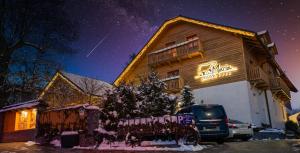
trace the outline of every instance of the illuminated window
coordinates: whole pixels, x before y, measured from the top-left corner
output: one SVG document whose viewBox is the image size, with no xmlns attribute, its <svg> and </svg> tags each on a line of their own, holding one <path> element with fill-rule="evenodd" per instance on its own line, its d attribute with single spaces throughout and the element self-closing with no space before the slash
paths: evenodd
<svg viewBox="0 0 300 153">
<path fill-rule="evenodd" d="M 16 111 L 15 126 L 15 130 L 21 130 L 32 129 L 36 127 L 36 113 L 37 113 L 36 109 L 26 109 L 28 110 L 24 110 L 17 112 Z"/>
</svg>

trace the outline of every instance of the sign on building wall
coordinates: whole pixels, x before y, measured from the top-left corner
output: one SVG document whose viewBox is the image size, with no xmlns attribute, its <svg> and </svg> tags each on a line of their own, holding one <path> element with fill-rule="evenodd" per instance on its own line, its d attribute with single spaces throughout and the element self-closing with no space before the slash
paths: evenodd
<svg viewBox="0 0 300 153">
<path fill-rule="evenodd" d="M 220 64 L 216 61 L 212 61 L 198 65 L 197 74 L 194 78 L 197 79 L 201 79 L 201 81 L 205 81 L 215 79 L 222 77 L 225 77 L 231 75 L 232 72 L 237 71 L 237 67 L 231 66 L 233 65 L 226 64 L 222 65 Z"/>
</svg>

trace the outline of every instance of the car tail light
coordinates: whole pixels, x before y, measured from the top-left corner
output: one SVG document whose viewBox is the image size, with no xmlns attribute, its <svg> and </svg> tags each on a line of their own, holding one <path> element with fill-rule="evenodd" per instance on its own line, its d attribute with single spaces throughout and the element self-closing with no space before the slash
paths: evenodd
<svg viewBox="0 0 300 153">
<path fill-rule="evenodd" d="M 228 124 L 229 124 L 229 121 L 227 117 L 225 117 L 225 123 Z"/>
<path fill-rule="evenodd" d="M 230 128 L 235 129 L 239 128 L 234 124 L 230 124 L 229 122 L 228 127 Z"/>
</svg>

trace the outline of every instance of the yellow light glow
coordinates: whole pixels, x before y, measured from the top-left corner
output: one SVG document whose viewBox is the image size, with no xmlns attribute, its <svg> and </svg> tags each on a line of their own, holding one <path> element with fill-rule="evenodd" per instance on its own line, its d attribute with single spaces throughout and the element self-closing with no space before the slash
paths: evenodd
<svg viewBox="0 0 300 153">
<path fill-rule="evenodd" d="M 34 107 L 34 109 L 28 109 L 17 112 L 16 111 L 15 122 L 15 130 L 23 130 L 32 129 L 36 127 L 36 119 L 37 111 Z"/>
<path fill-rule="evenodd" d="M 215 61 L 209 61 L 211 62 L 204 63 L 199 65 L 197 71 L 197 75 L 193 78 L 197 79 L 201 79 L 201 81 L 205 81 L 222 77 L 230 76 L 232 72 L 239 70 L 237 68 L 237 67 L 232 66 L 228 64 L 226 64 L 222 65 L 217 63 L 219 62 Z"/>
<path fill-rule="evenodd" d="M 250 37 L 255 37 L 255 33 L 249 31 L 241 30 L 234 28 L 228 27 L 210 23 L 204 22 L 197 20 L 191 19 L 184 17 L 180 16 L 173 19 L 166 21 L 159 29 L 155 34 L 142 49 L 132 61 L 125 69 L 115 81 L 114 83 L 117 87 L 125 78 L 125 76 L 128 72 L 139 59 L 141 59 L 142 55 L 144 55 L 144 53 L 153 42 L 164 30 L 167 26 L 174 23 L 179 21 L 183 21 L 199 25 L 216 29 L 228 32 L 234 33 L 245 36 Z"/>
<path fill-rule="evenodd" d="M 39 97 L 39 99 L 43 99 L 42 98 L 47 90 L 49 89 L 58 77 L 62 78 L 64 80 L 72 86 L 73 88 L 74 89 L 78 91 L 83 93 L 83 91 L 81 90 L 75 85 L 71 82 L 58 72 L 57 72 L 53 78 L 48 84 L 44 90 L 42 92 Z"/>
<path fill-rule="evenodd" d="M 27 118 L 28 114 L 28 112 L 26 111 L 21 111 L 21 116 L 25 118 Z"/>
</svg>

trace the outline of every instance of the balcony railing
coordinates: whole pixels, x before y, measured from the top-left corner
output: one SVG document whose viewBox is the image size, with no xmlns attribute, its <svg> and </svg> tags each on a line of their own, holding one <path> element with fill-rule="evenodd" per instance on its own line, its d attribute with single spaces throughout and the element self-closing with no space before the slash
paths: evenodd
<svg viewBox="0 0 300 153">
<path fill-rule="evenodd" d="M 249 78 L 250 81 L 254 83 L 257 88 L 265 88 L 269 86 L 269 80 L 268 75 L 261 69 L 263 68 L 261 68 L 257 66 L 258 67 L 255 67 L 249 68 L 248 74 Z"/>
<path fill-rule="evenodd" d="M 290 90 L 286 83 L 280 78 L 273 78 L 275 79 L 271 79 L 271 89 L 276 96 L 283 99 L 284 100 L 290 100 L 291 96 L 290 94 Z"/>
<path fill-rule="evenodd" d="M 152 66 L 154 65 L 158 65 L 176 61 L 179 61 L 183 59 L 190 58 L 195 56 L 202 55 L 202 47 L 200 42 L 197 37 L 197 39 L 190 40 L 185 42 L 168 47 L 157 51 L 152 52 L 148 54 L 148 64 Z"/>
<path fill-rule="evenodd" d="M 172 77 L 160 77 L 162 78 L 161 80 L 166 83 L 166 88 L 168 91 L 175 92 L 180 91 L 183 85 L 183 83 L 180 77 L 181 76 L 174 76 Z"/>
</svg>

